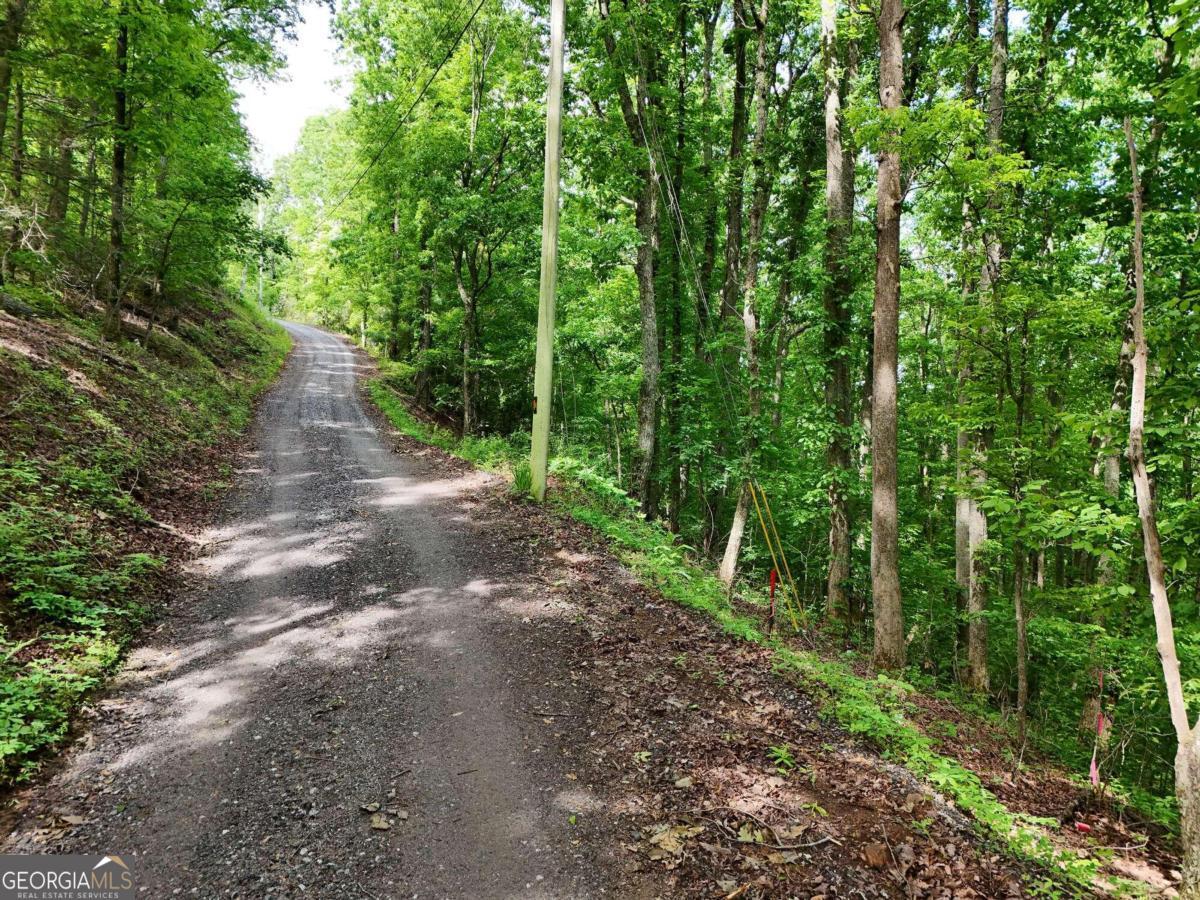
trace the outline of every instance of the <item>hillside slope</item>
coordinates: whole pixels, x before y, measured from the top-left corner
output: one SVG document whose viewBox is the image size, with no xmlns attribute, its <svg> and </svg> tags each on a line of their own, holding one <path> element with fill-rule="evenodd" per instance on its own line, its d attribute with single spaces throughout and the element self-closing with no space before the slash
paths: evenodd
<svg viewBox="0 0 1200 900">
<path fill-rule="evenodd" d="M 170 560 L 187 552 L 187 517 L 198 515 L 229 472 L 218 451 L 247 423 L 256 397 L 278 372 L 290 344 L 285 333 L 256 310 L 219 296 L 197 298 L 167 328 L 127 315 L 120 339 L 104 339 L 100 309 L 26 288 L 0 296 L 0 783 L 22 780 L 37 768 L 44 751 L 62 739 L 78 701 L 105 678 L 152 607 Z"/>
</svg>

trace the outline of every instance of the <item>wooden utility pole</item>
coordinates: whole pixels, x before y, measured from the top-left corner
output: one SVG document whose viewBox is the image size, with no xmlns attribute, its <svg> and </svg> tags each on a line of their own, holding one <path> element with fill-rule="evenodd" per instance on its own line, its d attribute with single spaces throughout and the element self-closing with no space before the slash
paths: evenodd
<svg viewBox="0 0 1200 900">
<path fill-rule="evenodd" d="M 561 149 L 561 120 L 565 18 L 564 0 L 551 0 L 551 35 L 547 102 L 541 265 L 534 387 L 534 409 L 531 456 L 531 494 L 540 503 L 545 497 L 550 424 L 552 404 L 553 360 L 559 205 L 559 164 Z"/>
</svg>

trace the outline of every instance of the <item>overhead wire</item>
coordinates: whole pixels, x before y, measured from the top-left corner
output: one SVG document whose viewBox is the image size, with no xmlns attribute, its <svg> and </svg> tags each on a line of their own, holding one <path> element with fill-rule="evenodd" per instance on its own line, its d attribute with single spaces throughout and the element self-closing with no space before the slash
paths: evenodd
<svg viewBox="0 0 1200 900">
<path fill-rule="evenodd" d="M 680 198 L 675 195 L 674 187 L 669 178 L 659 177 L 658 182 L 658 191 L 669 211 L 675 213 L 671 218 L 671 235 L 679 263 L 689 267 L 699 300 L 711 314 L 711 308 L 705 285 L 700 277 L 699 266 L 683 216 Z M 652 117 L 647 131 L 640 104 L 635 96 L 634 108 L 635 116 L 652 166 L 656 165 L 654 158 L 656 151 L 661 162 L 660 171 L 666 173 L 668 157 L 660 134 Z M 733 432 L 737 432 L 736 400 L 730 387 L 731 377 L 723 355 L 714 367 L 728 425 Z M 646 62 L 642 52 L 642 38 L 631 15 L 626 21 L 634 37 L 633 46 L 639 64 L 645 71 Z M 705 340 L 711 340 L 714 335 L 709 315 L 709 333 L 705 335 Z M 686 247 L 690 260 L 684 260 L 682 247 Z M 667 184 L 665 196 L 663 192 L 664 180 Z M 675 231 L 678 222 L 678 235 Z"/>
<path fill-rule="evenodd" d="M 385 151 L 398 134 L 427 93 L 429 88 L 456 51 L 459 44 L 487 0 L 479 0 L 468 18 L 458 30 L 453 40 L 410 104 L 397 119 L 384 139 L 366 165 L 351 184 L 329 208 L 324 211 L 312 229 L 318 231 L 353 193 L 369 173 L 381 160 Z M 460 6 L 460 11 L 467 8 L 469 2 Z"/>
</svg>

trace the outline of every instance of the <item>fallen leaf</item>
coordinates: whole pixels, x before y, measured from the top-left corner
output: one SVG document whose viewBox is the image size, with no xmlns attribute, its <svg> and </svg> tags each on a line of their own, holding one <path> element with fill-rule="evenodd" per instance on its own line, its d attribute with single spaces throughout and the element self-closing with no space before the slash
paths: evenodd
<svg viewBox="0 0 1200 900">
<path fill-rule="evenodd" d="M 887 845 L 880 843 L 867 844 L 863 849 L 863 856 L 867 864 L 874 868 L 884 868 L 891 864 L 891 855 Z"/>
<path fill-rule="evenodd" d="M 391 828 L 391 822 L 383 815 L 377 813 L 371 817 L 370 823 L 370 827 L 375 830 L 387 830 Z"/>
<path fill-rule="evenodd" d="M 648 839 L 649 843 L 657 847 L 657 851 L 651 851 L 651 858 L 661 858 L 667 854 L 675 854 L 682 851 L 684 841 L 703 832 L 704 826 L 699 826 L 672 825 L 670 826 L 663 826 Z"/>
<path fill-rule="evenodd" d="M 765 842 L 766 838 L 764 832 L 760 829 L 755 829 L 748 823 L 744 823 L 739 830 L 737 836 L 737 840 L 742 843 L 751 843 L 760 844 Z"/>
</svg>

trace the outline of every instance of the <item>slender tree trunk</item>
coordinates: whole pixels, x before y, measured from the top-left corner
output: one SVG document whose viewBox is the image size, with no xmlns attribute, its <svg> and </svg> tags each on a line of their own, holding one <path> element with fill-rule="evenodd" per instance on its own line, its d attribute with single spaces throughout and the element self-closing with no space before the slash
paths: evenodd
<svg viewBox="0 0 1200 900">
<path fill-rule="evenodd" d="M 114 334 L 119 330 L 125 236 L 126 163 L 128 132 L 128 117 L 126 83 L 128 70 L 129 34 L 127 3 L 123 1 L 120 6 L 116 53 L 117 80 L 114 95 L 114 121 L 111 190 L 111 205 L 107 285 L 108 327 Z"/>
<path fill-rule="evenodd" d="M 905 661 L 904 628 L 898 563 L 897 418 L 898 333 L 900 292 L 900 210 L 901 204 L 899 134 L 891 133 L 880 155 L 878 168 L 876 277 L 874 305 L 874 366 L 872 416 L 872 507 L 871 566 L 874 619 L 874 665 L 882 670 L 902 669 Z M 903 74 L 902 26 L 904 15 L 902 0 L 881 0 L 878 18 L 880 49 L 880 100 L 883 111 L 892 112 L 900 108 Z"/>
<path fill-rule="evenodd" d="M 1027 622 L 1025 606 L 1027 552 L 1018 540 L 1014 553 L 1014 576 L 1013 593 L 1016 630 L 1017 700 L 1018 740 L 1021 745 L 1025 742 L 1028 699 L 1028 657 Z"/>
<path fill-rule="evenodd" d="M 743 483 L 739 489 L 729 535 L 721 562 L 718 571 L 718 576 L 726 587 L 731 587 L 736 576 L 737 562 L 737 555 L 743 539 L 749 511 L 749 500 L 748 483 Z"/>
<path fill-rule="evenodd" d="M 89 144 L 88 156 L 85 174 L 81 204 L 79 232 L 80 239 L 86 239 L 89 234 L 91 224 L 92 210 L 96 188 L 97 170 L 97 164 L 96 143 L 93 139 Z"/>
<path fill-rule="evenodd" d="M 1138 172 L 1137 152 L 1130 121 L 1127 117 L 1124 124 L 1133 181 L 1134 236 L 1133 240 L 1134 302 L 1132 319 L 1134 347 L 1132 362 L 1133 378 L 1130 406 L 1129 456 L 1143 536 L 1143 544 L 1157 636 L 1157 647 L 1163 671 L 1172 722 L 1178 742 L 1175 764 L 1176 794 L 1180 815 L 1180 827 L 1184 856 L 1180 896 L 1189 900 L 1200 897 L 1200 730 L 1190 723 L 1177 654 L 1152 485 L 1146 463 L 1144 432 L 1148 362 L 1148 349 L 1144 326 L 1145 293 L 1144 280 L 1142 187 Z"/>
<path fill-rule="evenodd" d="M 986 616 L 988 604 L 988 584 L 983 549 L 988 539 L 988 520 L 986 510 L 973 499 L 970 504 L 968 532 L 970 575 L 967 602 L 968 624 L 968 662 L 967 685 L 974 690 L 985 693 L 989 688 L 988 655 L 988 626 Z M 1000 152 L 1002 144 L 1002 130 L 1006 98 L 1008 46 L 1008 0 L 994 0 L 993 11 L 991 72 L 988 91 L 987 134 L 989 151 L 994 154 Z M 991 227 L 984 232 L 985 257 L 979 283 L 980 294 L 985 297 L 993 297 L 999 281 L 1002 250 L 1000 238 Z M 987 477 L 985 468 L 991 431 L 985 428 L 974 434 L 969 476 L 978 492 L 985 486 Z"/>
<path fill-rule="evenodd" d="M 745 162 L 744 153 L 746 137 L 747 107 L 746 95 L 747 75 L 746 49 L 749 29 L 745 0 L 734 0 L 734 31 L 733 35 L 734 79 L 732 98 L 732 114 L 727 167 L 725 248 L 724 253 L 725 268 L 722 286 L 720 315 L 722 322 L 736 314 L 742 244 Z"/>
<path fill-rule="evenodd" d="M 474 354 L 477 329 L 477 307 L 474 292 L 463 282 L 462 267 L 464 251 L 460 250 L 455 258 L 455 282 L 463 308 L 461 401 L 462 407 L 462 434 L 466 436 L 474 433 L 477 427 L 474 404 L 475 400 Z"/>
<path fill-rule="evenodd" d="M 390 228 L 391 237 L 393 244 L 392 261 L 393 273 L 389 301 L 388 335 L 386 349 L 388 360 L 397 361 L 401 356 L 401 294 L 398 275 L 395 271 L 398 267 L 400 258 L 399 241 L 399 206 L 394 204 Z"/>
<path fill-rule="evenodd" d="M 1127 404 L 1131 371 L 1133 347 L 1131 318 L 1127 318 L 1124 326 L 1110 405 L 1110 428 L 1115 428 L 1123 415 Z M 1104 491 L 1112 503 L 1116 503 L 1120 497 L 1121 460 L 1121 448 L 1113 434 L 1107 430 L 1100 437 L 1095 474 L 1101 479 Z M 1102 554 L 1097 562 L 1097 575 L 1099 583 L 1111 586 L 1119 576 L 1116 560 L 1108 554 Z"/>
<path fill-rule="evenodd" d="M 74 138 L 65 119 L 59 126 L 52 187 L 47 212 L 47 222 L 56 234 L 61 232 L 62 225 L 65 220 L 69 205 L 71 184 L 74 176 Z"/>
<path fill-rule="evenodd" d="M 635 222 L 640 238 L 635 267 L 638 281 L 641 324 L 642 374 L 638 405 L 638 443 L 636 490 L 643 514 L 648 518 L 656 516 L 657 500 L 654 477 L 658 438 L 661 363 L 660 359 L 655 284 L 658 229 L 658 213 L 659 167 L 646 136 L 656 133 L 652 101 L 658 74 L 653 47 L 641 47 L 638 55 L 636 105 L 624 77 L 617 78 L 617 90 L 623 119 L 632 142 L 640 158 L 639 171 L 640 190 L 635 203 Z M 602 38 L 607 56 L 614 65 L 618 63 L 616 40 L 610 32 L 605 32 Z M 599 0 L 599 12 L 602 19 L 609 17 L 609 0 Z"/>
<path fill-rule="evenodd" d="M 726 206 L 724 267 L 716 332 L 723 342 L 726 338 L 726 322 L 736 314 L 738 305 L 739 269 L 741 263 L 745 164 L 747 60 L 746 50 L 750 28 L 747 18 L 746 0 L 733 0 L 733 30 L 731 38 L 734 73 L 729 147 L 726 168 Z M 744 491 L 739 489 L 738 501 L 719 572 L 723 579 L 727 576 L 731 582 L 736 566 L 736 557 L 730 562 L 730 546 L 735 545 L 740 548 L 748 507 Z M 737 369 L 737 349 L 731 342 L 721 361 L 716 363 L 726 371 L 714 370 L 718 381 Z M 714 491 L 708 502 L 714 525 L 720 518 L 721 496 Z M 722 435 L 717 440 L 716 453 L 718 458 L 727 456 L 726 440 L 734 437 Z"/>
<path fill-rule="evenodd" d="M 682 311 L 684 296 L 682 254 L 677 254 L 672 270 L 672 291 L 670 349 L 671 378 L 667 399 L 668 427 L 668 456 L 667 527 L 673 533 L 679 532 L 682 492 L 682 471 L 680 434 L 681 428 L 683 343 L 682 328 Z M 679 229 L 678 242 L 682 245 L 686 239 L 686 224 L 682 212 L 684 157 L 686 145 L 686 107 L 689 3 L 685 0 L 679 0 L 677 27 L 679 56 L 676 98 L 676 137 L 672 189 L 675 214 L 670 217 L 670 227 Z"/>
<path fill-rule="evenodd" d="M 657 247 L 658 215 L 657 195 L 659 174 L 652 154 L 647 150 L 647 165 L 642 174 L 642 190 L 637 202 L 635 218 L 640 237 L 636 263 L 641 321 L 642 375 L 638 404 L 638 433 L 637 490 L 642 512 L 648 519 L 655 516 L 657 507 L 654 474 L 658 432 L 660 363 L 655 286 L 655 260 Z"/>
<path fill-rule="evenodd" d="M 714 361 L 709 345 L 712 317 L 710 299 L 716 295 L 713 288 L 717 243 L 718 190 L 710 189 L 706 191 L 703 218 L 704 245 L 699 277 L 699 287 L 696 301 L 697 323 L 694 346 L 696 355 L 704 366 L 711 369 Z M 702 135 L 700 178 L 704 184 L 712 184 L 714 149 L 713 127 L 713 61 L 716 32 L 724 0 L 716 0 L 704 23 L 704 46 L 702 68 L 702 97 L 701 101 Z M 714 487 L 705 487 L 703 457 L 700 463 L 699 494 L 703 505 L 701 531 L 701 549 L 707 555 L 711 553 L 715 541 L 721 493 Z"/>
<path fill-rule="evenodd" d="M 13 133 L 12 166 L 12 189 L 11 194 L 14 204 L 19 210 L 23 195 L 25 148 L 24 132 L 25 110 L 25 102 L 23 82 L 18 78 L 15 87 L 15 115 Z M 13 277 L 15 270 L 15 254 L 20 250 L 22 241 L 22 227 L 21 216 L 17 215 L 10 229 L 8 250 L 4 258 L 4 279 L 8 280 Z"/>
<path fill-rule="evenodd" d="M 750 430 L 745 443 L 746 470 L 752 470 L 757 450 L 756 433 L 761 412 L 761 395 L 758 347 L 758 327 L 756 302 L 759 248 L 772 186 L 772 171 L 765 158 L 765 149 L 769 110 L 768 91 L 775 72 L 775 61 L 767 59 L 768 53 L 766 28 L 769 8 L 767 0 L 763 0 L 756 16 L 756 27 L 758 32 L 753 99 L 756 115 L 755 132 L 752 149 L 755 177 L 745 255 L 741 269 L 742 275 L 741 291 L 744 350 L 746 364 Z M 748 492 L 744 483 L 740 490 L 730 534 L 718 573 L 724 585 L 733 585 L 749 510 Z"/>
<path fill-rule="evenodd" d="M 960 679 L 965 685 L 970 671 L 963 658 L 969 641 L 967 612 L 971 581 L 970 525 L 975 506 L 974 500 L 965 488 L 970 462 L 970 441 L 968 431 L 959 427 L 956 443 L 956 479 L 955 518 L 956 636 L 955 661 Z M 967 0 L 965 34 L 969 57 L 969 61 L 963 84 L 964 101 L 975 103 L 978 98 L 978 64 L 975 53 L 979 35 L 979 0 Z M 965 389 L 971 378 L 970 359 L 960 359 L 958 376 L 959 405 L 965 405 Z M 968 247 L 973 226 L 970 207 L 965 198 L 962 205 L 963 228 L 962 247 Z M 965 275 L 962 287 L 964 299 L 975 291 L 974 276 Z"/>
<path fill-rule="evenodd" d="M 1022 506 L 1018 511 L 1013 564 L 1013 593 L 1016 636 L 1017 696 L 1018 740 L 1023 744 L 1026 737 L 1028 697 L 1028 647 L 1025 602 L 1027 583 L 1026 571 L 1029 564 L 1029 553 L 1025 543 L 1026 517 Z M 1028 476 L 1024 442 L 1024 431 L 1033 390 L 1029 369 L 1030 327 L 1031 314 L 1027 308 L 1022 317 L 1020 336 L 1020 364 L 1018 384 L 1012 387 L 1016 408 L 1014 431 L 1014 447 L 1017 461 L 1014 466 L 1012 495 L 1014 502 L 1021 505 Z"/>
<path fill-rule="evenodd" d="M 420 259 L 419 264 L 420 282 L 418 290 L 418 312 L 417 371 L 414 389 L 414 396 L 418 405 L 425 407 L 431 403 L 432 395 L 432 372 L 428 354 L 432 347 L 432 300 L 434 273 L 434 258 L 428 252 L 428 229 L 423 221 L 420 227 L 419 248 Z"/>
<path fill-rule="evenodd" d="M 709 299 L 712 295 L 712 278 L 715 267 L 718 193 L 711 189 L 706 192 L 704 212 L 704 244 L 700 275 L 700 293 L 697 299 L 698 324 L 696 337 L 698 354 L 708 363 L 712 364 L 705 345 L 708 336 L 708 327 L 710 314 Z M 703 183 L 710 184 L 712 179 L 713 163 L 713 141 L 711 129 L 713 88 L 713 59 L 716 30 L 724 0 L 715 0 L 711 14 L 704 21 L 704 47 L 702 69 L 702 90 L 701 109 L 703 137 L 700 177 Z"/>
<path fill-rule="evenodd" d="M 802 249 L 801 236 L 811 207 L 812 155 L 816 152 L 815 141 L 802 157 L 802 168 L 804 172 L 795 194 L 796 199 L 792 201 L 786 249 L 779 276 L 779 285 L 775 303 L 774 324 L 775 337 L 773 357 L 771 429 L 773 439 L 778 440 L 782 422 L 783 408 L 784 369 L 791 343 L 799 332 L 791 323 L 792 271 Z"/>
<path fill-rule="evenodd" d="M 12 55 L 19 47 L 22 31 L 29 6 L 29 0 L 5 0 L 5 19 L 0 25 L 0 147 L 6 134 L 9 99 L 14 70 Z"/>
<path fill-rule="evenodd" d="M 829 552 L 826 585 L 826 608 L 829 619 L 843 621 L 849 619 L 850 545 L 851 524 L 847 486 L 852 470 L 850 441 L 853 421 L 849 354 L 851 321 L 850 298 L 853 288 L 847 257 L 852 225 L 854 193 L 854 161 L 848 145 L 843 143 L 841 111 L 850 76 L 839 71 L 837 48 L 837 0 L 821 0 L 821 46 L 824 75 L 824 113 L 826 164 L 826 224 L 823 350 L 826 370 L 825 399 L 832 427 L 825 455 L 830 479 L 828 494 L 830 503 Z"/>
</svg>

